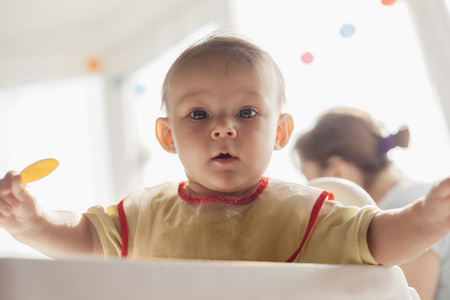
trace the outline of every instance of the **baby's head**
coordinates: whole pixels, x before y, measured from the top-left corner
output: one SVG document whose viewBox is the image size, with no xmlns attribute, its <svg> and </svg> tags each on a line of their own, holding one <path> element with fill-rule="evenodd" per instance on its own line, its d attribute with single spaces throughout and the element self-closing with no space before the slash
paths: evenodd
<svg viewBox="0 0 450 300">
<path fill-rule="evenodd" d="M 196 195 L 219 194 L 234 196 L 244 196 L 253 191 L 267 167 L 274 149 L 281 149 L 287 144 L 293 129 L 293 123 L 290 115 L 280 113 L 284 102 L 284 81 L 280 70 L 268 54 L 256 46 L 244 39 L 232 36 L 211 36 L 192 46 L 182 53 L 169 70 L 163 85 L 163 104 L 166 109 L 167 117 L 158 119 L 156 123 L 156 135 L 162 147 L 168 152 L 177 153 L 185 169 L 191 191 Z"/>
<path fill-rule="evenodd" d="M 216 35 L 212 34 L 198 41 L 185 50 L 174 62 L 167 73 L 162 88 L 162 108 L 171 109 L 167 107 L 168 101 L 169 84 L 174 75 L 176 75 L 179 69 L 188 64 L 198 59 L 203 59 L 216 55 L 224 55 L 230 60 L 242 64 L 248 64 L 249 67 L 257 72 L 263 69 L 268 68 L 272 70 L 277 90 L 279 93 L 280 107 L 285 104 L 285 95 L 284 78 L 278 66 L 273 60 L 269 54 L 257 46 L 245 39 L 232 35 Z"/>
</svg>

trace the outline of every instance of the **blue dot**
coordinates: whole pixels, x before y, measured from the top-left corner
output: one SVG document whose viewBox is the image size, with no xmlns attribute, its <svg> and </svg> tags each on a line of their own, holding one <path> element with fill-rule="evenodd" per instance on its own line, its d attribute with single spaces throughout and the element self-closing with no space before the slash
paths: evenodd
<svg viewBox="0 0 450 300">
<path fill-rule="evenodd" d="M 145 91 L 145 87 L 141 85 L 137 85 L 136 87 L 135 85 L 135 93 L 139 95 L 139 94 L 143 94 Z"/>
<path fill-rule="evenodd" d="M 346 24 L 342 26 L 340 30 L 341 35 L 345 38 L 348 38 L 352 36 L 355 32 L 355 27 L 351 24 Z"/>
</svg>

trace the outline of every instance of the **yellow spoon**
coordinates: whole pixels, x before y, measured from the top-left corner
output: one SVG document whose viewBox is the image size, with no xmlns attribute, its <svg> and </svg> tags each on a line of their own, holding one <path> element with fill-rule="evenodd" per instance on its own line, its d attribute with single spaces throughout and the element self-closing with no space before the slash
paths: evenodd
<svg viewBox="0 0 450 300">
<path fill-rule="evenodd" d="M 58 168 L 59 163 L 57 160 L 53 159 L 45 159 L 36 162 L 25 168 L 20 174 L 22 178 L 22 184 L 25 185 L 29 183 L 40 179 L 46 176 L 52 172 L 57 166 Z"/>
</svg>

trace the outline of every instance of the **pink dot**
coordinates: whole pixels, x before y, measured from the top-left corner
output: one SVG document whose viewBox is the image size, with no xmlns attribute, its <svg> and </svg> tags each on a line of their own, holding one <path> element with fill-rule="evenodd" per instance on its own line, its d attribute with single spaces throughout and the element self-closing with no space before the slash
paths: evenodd
<svg viewBox="0 0 450 300">
<path fill-rule="evenodd" d="M 305 52 L 301 57 L 302 62 L 305 62 L 303 63 L 308 64 L 312 62 L 313 60 L 313 55 L 309 52 Z"/>
</svg>

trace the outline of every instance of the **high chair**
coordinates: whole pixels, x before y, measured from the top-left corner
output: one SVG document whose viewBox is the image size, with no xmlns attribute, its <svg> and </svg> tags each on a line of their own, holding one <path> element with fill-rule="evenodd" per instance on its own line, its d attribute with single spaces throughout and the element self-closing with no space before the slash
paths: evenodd
<svg viewBox="0 0 450 300">
<path fill-rule="evenodd" d="M 404 274 L 398 266 L 391 267 L 360 265 L 293 264 L 279 263 L 220 261 L 178 260 L 127 261 L 95 259 L 91 257 L 79 257 L 71 259 L 51 260 L 37 259 L 0 258 L 0 300 L 44 300 L 63 299 L 67 300 L 94 299 L 99 300 L 148 299 L 169 300 L 173 299 L 194 300 L 206 299 L 211 300 L 247 300 L 251 299 L 266 300 L 281 299 L 285 300 L 296 299 L 321 300 L 325 299 L 342 300 L 378 300 L 382 299 L 397 300 L 421 300 L 415 290 L 408 287 Z M 336 178 L 321 178 L 308 183 L 313 186 L 331 191 L 335 194 L 336 201 L 340 201 L 345 205 L 377 205 L 364 190 L 350 181 Z"/>
<path fill-rule="evenodd" d="M 296 300 L 300 299 L 315 300 L 331 299 L 336 300 L 415 300 L 420 299 L 414 289 L 409 289 L 400 267 L 389 268 L 380 266 L 349 265 L 297 264 L 252 262 L 167 260 L 145 261 L 104 260 L 88 258 L 80 258 L 55 260 L 22 259 L 0 258 L 0 299 L 5 300 L 105 300 L 144 299 L 171 300 L 176 299 L 191 300 L 247 300 L 251 299 L 264 300 Z"/>
</svg>

